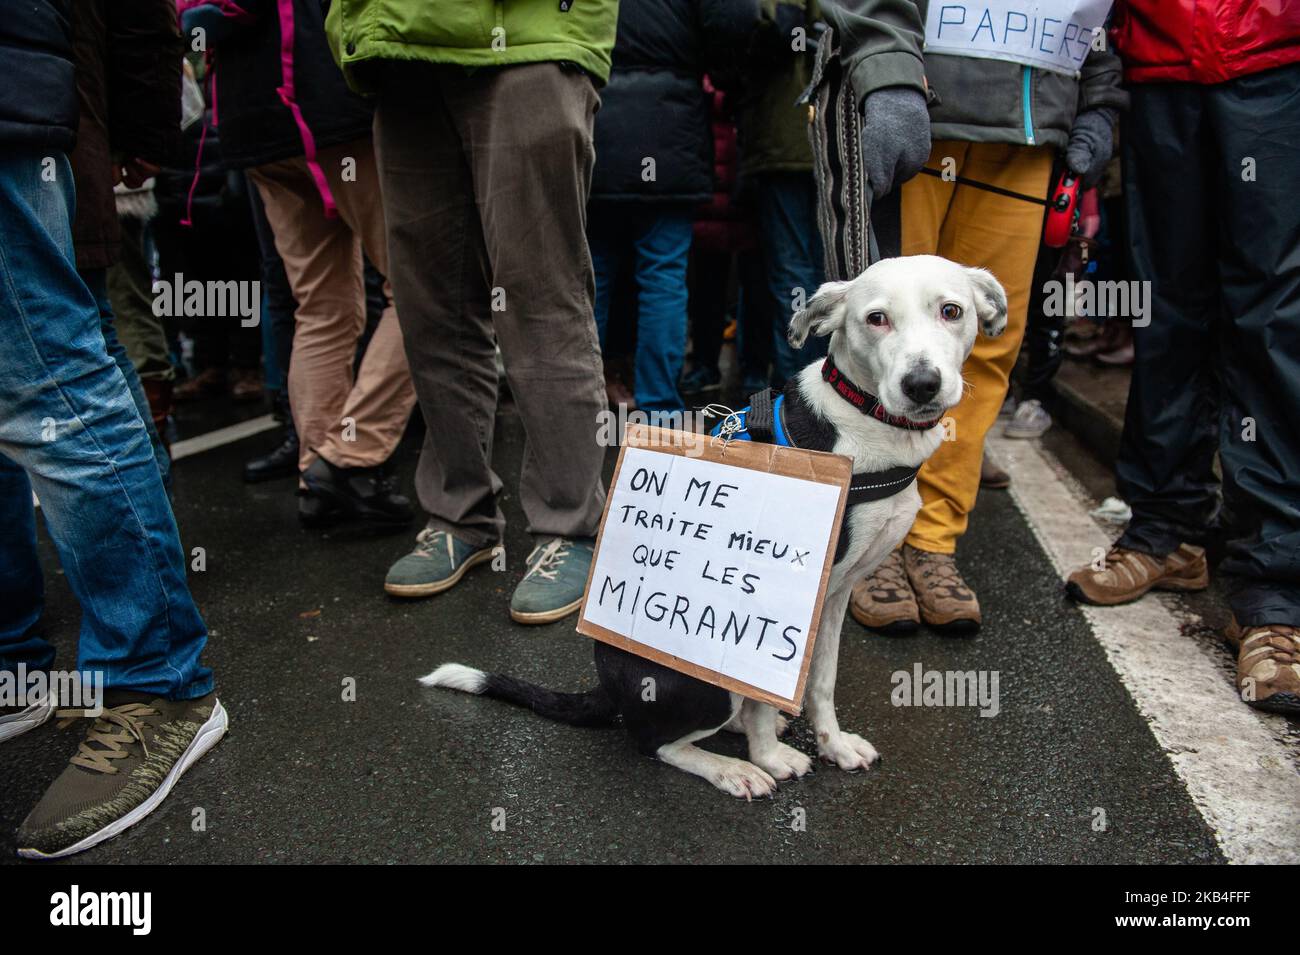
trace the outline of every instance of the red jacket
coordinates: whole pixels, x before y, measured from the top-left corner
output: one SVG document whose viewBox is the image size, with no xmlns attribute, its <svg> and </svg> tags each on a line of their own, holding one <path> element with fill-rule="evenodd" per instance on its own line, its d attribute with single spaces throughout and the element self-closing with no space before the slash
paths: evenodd
<svg viewBox="0 0 1300 955">
<path fill-rule="evenodd" d="M 1124 61 L 1126 81 L 1133 82 L 1161 82 L 1176 81 L 1209 84 L 1300 61 L 1300 0 L 1118 0 L 1111 35 Z"/>
</svg>

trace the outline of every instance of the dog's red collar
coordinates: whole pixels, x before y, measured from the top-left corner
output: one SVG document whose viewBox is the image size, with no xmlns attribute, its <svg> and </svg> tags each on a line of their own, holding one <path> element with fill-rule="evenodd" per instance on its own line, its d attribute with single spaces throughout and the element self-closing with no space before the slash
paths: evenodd
<svg viewBox="0 0 1300 955">
<path fill-rule="evenodd" d="M 827 356 L 822 367 L 822 376 L 838 395 L 851 404 L 864 414 L 892 426 L 914 431 L 927 430 L 936 426 L 940 420 L 918 421 L 888 413 L 877 397 L 865 391 L 844 375 L 838 368 L 831 357 Z"/>
</svg>

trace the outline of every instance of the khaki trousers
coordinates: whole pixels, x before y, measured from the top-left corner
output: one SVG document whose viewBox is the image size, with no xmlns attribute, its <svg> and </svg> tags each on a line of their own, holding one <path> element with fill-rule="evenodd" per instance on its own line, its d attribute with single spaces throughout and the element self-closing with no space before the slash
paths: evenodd
<svg viewBox="0 0 1300 955">
<path fill-rule="evenodd" d="M 389 300 L 354 378 L 355 351 L 366 321 L 362 251 L 386 278 L 389 273 L 386 232 L 372 141 L 368 138 L 320 150 L 318 158 L 338 209 L 338 218 L 326 219 L 321 196 L 302 157 L 265 164 L 248 172 L 260 192 L 297 305 L 288 387 L 294 421 L 301 443 L 299 470 L 305 469 L 318 454 L 338 467 L 371 467 L 388 460 L 402 436 L 415 400 L 400 329 L 389 286 L 384 287 Z"/>
</svg>

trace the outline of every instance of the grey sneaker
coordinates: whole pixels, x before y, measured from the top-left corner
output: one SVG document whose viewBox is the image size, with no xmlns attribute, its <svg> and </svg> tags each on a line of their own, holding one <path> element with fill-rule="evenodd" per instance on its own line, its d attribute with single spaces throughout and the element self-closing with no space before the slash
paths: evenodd
<svg viewBox="0 0 1300 955">
<path fill-rule="evenodd" d="M 594 554 L 594 538 L 572 539 L 557 537 L 535 547 L 527 559 L 528 570 L 512 594 L 510 615 L 516 622 L 528 624 L 544 624 L 559 620 L 577 610 L 581 604 Z"/>
<path fill-rule="evenodd" d="M 422 597 L 434 595 L 453 587 L 471 567 L 492 559 L 495 547 L 491 545 L 479 548 L 464 542 L 443 530 L 427 527 L 417 535 L 415 549 L 392 565 L 386 576 L 384 588 L 388 594 L 403 597 Z"/>
<path fill-rule="evenodd" d="M 157 808 L 184 772 L 218 742 L 227 730 L 227 715 L 214 693 L 190 701 L 170 701 L 145 694 L 111 693 L 101 714 L 94 718 L 76 754 L 20 826 L 17 835 L 18 855 L 30 859 L 58 858 L 86 850 L 126 830 Z M 81 710 L 59 710 L 56 715 L 64 727 L 87 715 Z"/>
<path fill-rule="evenodd" d="M 48 694 L 25 706 L 0 706 L 0 743 L 13 738 L 38 727 L 47 721 L 54 713 L 56 704 L 52 695 Z"/>
<path fill-rule="evenodd" d="M 1019 403 L 1011 419 L 1005 426 L 1004 433 L 1006 438 L 1029 439 L 1041 437 L 1052 425 L 1052 418 L 1037 399 L 1029 399 Z"/>
</svg>

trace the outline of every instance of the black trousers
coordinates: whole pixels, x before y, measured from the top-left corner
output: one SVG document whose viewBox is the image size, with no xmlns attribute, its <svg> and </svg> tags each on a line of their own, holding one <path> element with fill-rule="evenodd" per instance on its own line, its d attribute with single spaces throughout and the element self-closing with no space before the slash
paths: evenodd
<svg viewBox="0 0 1300 955">
<path fill-rule="evenodd" d="M 1292 65 L 1214 85 L 1135 84 L 1122 140 L 1133 277 L 1151 285 L 1149 324 L 1134 329 L 1136 357 L 1117 472 L 1118 489 L 1134 513 L 1120 544 L 1160 556 L 1184 541 L 1202 542 L 1216 518 L 1219 484 L 1211 467 L 1215 450 L 1220 453 L 1226 556 L 1219 570 L 1232 577 L 1232 606 L 1240 624 L 1300 623 L 1300 197 L 1300 66 Z"/>
</svg>

